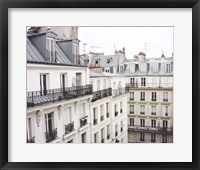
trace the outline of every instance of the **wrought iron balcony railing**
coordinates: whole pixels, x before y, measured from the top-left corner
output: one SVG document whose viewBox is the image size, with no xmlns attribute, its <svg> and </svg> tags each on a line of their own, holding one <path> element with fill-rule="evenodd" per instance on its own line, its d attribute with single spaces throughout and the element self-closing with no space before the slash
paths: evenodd
<svg viewBox="0 0 200 170">
<path fill-rule="evenodd" d="M 51 131 L 45 132 L 46 142 L 47 143 L 55 139 L 56 139 L 57 135 L 57 128 L 56 128 Z"/>
<path fill-rule="evenodd" d="M 143 84 L 139 83 L 126 83 L 126 87 L 129 88 L 173 88 L 173 83 L 147 83 Z"/>
<path fill-rule="evenodd" d="M 92 89 L 92 85 L 85 85 L 83 86 L 78 86 L 62 88 L 52 89 L 47 90 L 35 91 L 27 92 L 27 107 L 33 107 L 38 105 L 42 105 L 43 104 L 52 102 L 53 103 L 57 101 L 73 99 L 81 96 L 88 95 L 93 93 Z"/>
<path fill-rule="evenodd" d="M 113 96 L 112 95 L 112 88 L 108 88 L 108 89 L 101 90 L 99 91 L 93 92 L 93 95 L 92 102 L 94 102 L 105 97 Z"/>
<path fill-rule="evenodd" d="M 72 122 L 66 125 L 65 126 L 65 134 L 67 134 L 73 131 L 74 129 L 74 122 Z"/>
<path fill-rule="evenodd" d="M 141 127 L 141 125 L 136 125 L 134 126 L 129 124 L 129 131 L 142 132 L 150 132 L 161 133 L 172 134 L 173 132 L 173 127 L 167 127 L 153 126 L 155 127 L 151 126 L 145 126 Z"/>
<path fill-rule="evenodd" d="M 35 137 L 30 137 L 32 138 L 27 139 L 27 143 L 35 143 Z"/>
<path fill-rule="evenodd" d="M 81 118 L 80 121 L 80 127 L 82 127 L 86 125 L 87 123 L 87 117 L 89 116 L 85 116 Z"/>
<path fill-rule="evenodd" d="M 116 97 L 122 95 L 126 93 L 128 93 L 128 92 L 127 88 L 117 88 L 119 89 L 114 89 L 113 92 L 113 97 Z"/>
</svg>

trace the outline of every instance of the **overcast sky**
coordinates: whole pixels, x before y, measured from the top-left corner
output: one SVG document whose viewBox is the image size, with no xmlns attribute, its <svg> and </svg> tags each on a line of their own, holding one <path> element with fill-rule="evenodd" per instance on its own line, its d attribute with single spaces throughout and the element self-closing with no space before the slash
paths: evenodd
<svg viewBox="0 0 200 170">
<path fill-rule="evenodd" d="M 130 59 L 135 55 L 136 55 L 141 51 L 145 52 L 145 42 L 146 44 L 146 53 L 148 58 L 160 57 L 163 51 L 166 57 L 171 57 L 173 52 L 173 27 L 78 27 L 78 36 L 80 41 L 80 53 L 83 54 L 84 47 L 83 43 L 87 44 L 85 47 L 86 53 L 90 51 L 100 52 L 104 52 L 106 54 L 114 54 L 114 46 L 118 51 L 124 47 L 126 48 L 126 57 Z M 91 48 L 91 46 L 96 46 L 95 48 Z"/>
</svg>

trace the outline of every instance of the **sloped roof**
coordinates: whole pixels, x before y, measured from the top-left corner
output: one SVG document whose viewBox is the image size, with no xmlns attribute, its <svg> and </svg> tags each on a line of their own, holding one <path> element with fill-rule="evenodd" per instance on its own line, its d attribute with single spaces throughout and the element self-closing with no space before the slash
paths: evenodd
<svg viewBox="0 0 200 170">
<path fill-rule="evenodd" d="M 119 56 L 117 55 L 107 55 L 103 56 L 93 56 L 92 60 L 91 61 L 92 64 L 95 64 L 95 60 L 99 60 L 99 62 L 100 66 L 105 67 L 110 67 L 118 65 L 119 60 Z M 107 59 L 111 59 L 112 60 L 108 63 L 107 64 Z"/>
</svg>

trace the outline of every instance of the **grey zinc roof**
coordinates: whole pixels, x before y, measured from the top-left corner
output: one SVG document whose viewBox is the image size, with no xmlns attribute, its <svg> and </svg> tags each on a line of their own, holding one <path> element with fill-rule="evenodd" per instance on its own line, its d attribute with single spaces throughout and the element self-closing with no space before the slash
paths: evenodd
<svg viewBox="0 0 200 170">
<path fill-rule="evenodd" d="M 110 67 L 118 65 L 119 56 L 117 55 L 106 55 L 108 56 L 104 55 L 106 56 L 93 56 L 91 63 L 94 64 L 95 64 L 95 60 L 98 60 L 99 58 L 99 62 L 100 66 L 105 67 Z M 107 59 L 111 59 L 110 63 L 107 63 Z"/>
<path fill-rule="evenodd" d="M 27 40 L 27 45 L 26 50 L 27 48 L 27 54 L 26 52 L 27 56 L 27 61 L 45 61 L 44 57 L 41 55 L 41 54 L 32 43 L 29 39 L 28 37 Z"/>
<path fill-rule="evenodd" d="M 56 46 L 56 58 L 57 62 L 62 63 L 68 64 L 72 64 L 72 63 L 69 59 L 60 48 L 56 42 L 55 48 Z"/>
</svg>

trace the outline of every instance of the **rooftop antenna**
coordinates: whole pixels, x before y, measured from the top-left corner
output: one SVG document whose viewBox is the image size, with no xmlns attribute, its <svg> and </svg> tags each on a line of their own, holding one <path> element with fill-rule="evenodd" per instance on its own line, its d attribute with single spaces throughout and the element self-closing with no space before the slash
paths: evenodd
<svg viewBox="0 0 200 170">
<path fill-rule="evenodd" d="M 100 48 L 102 47 L 95 46 L 91 46 L 91 49 L 94 49 L 94 53 L 95 52 L 95 48 Z"/>
</svg>

